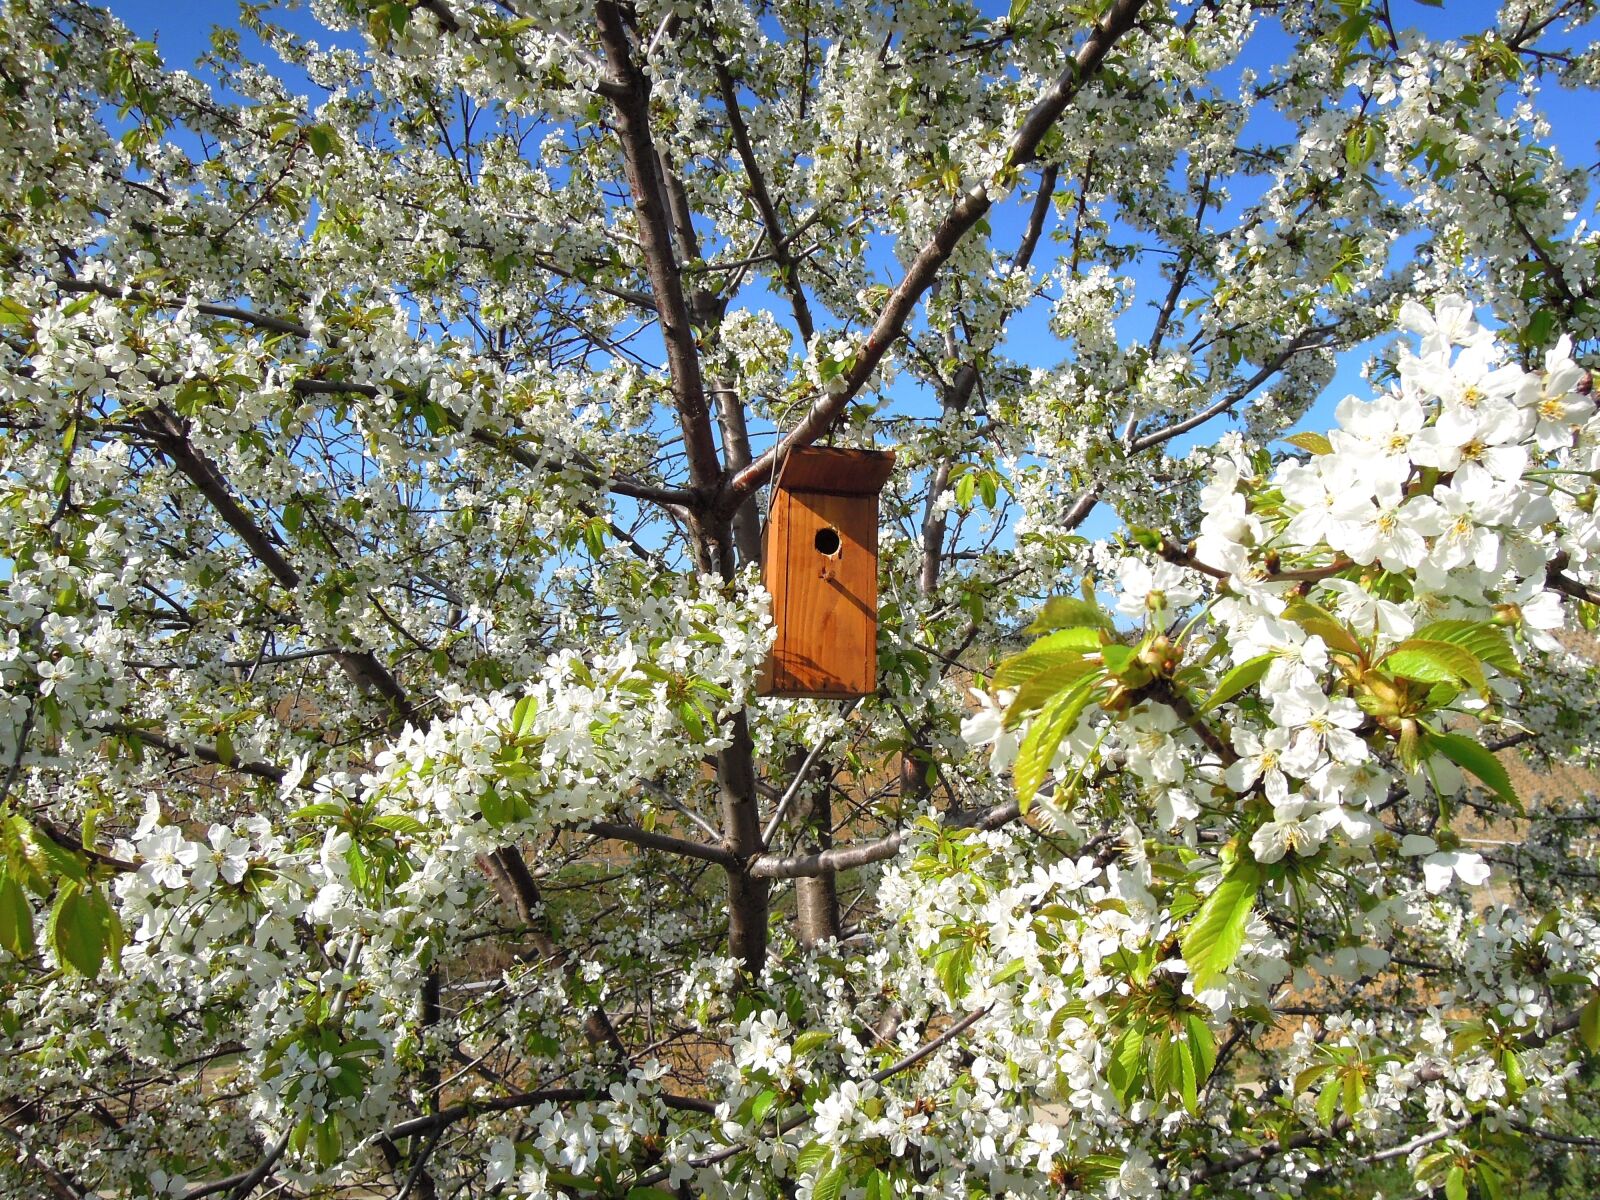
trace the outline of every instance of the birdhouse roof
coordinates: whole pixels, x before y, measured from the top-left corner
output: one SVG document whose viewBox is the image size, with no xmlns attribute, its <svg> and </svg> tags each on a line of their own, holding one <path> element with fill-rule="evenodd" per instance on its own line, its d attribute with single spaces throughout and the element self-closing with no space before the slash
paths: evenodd
<svg viewBox="0 0 1600 1200">
<path fill-rule="evenodd" d="M 880 493 L 892 470 L 896 454 L 891 450 L 877 450 L 810 446 L 792 450 L 785 456 L 775 485 L 777 489 L 800 492 L 818 492 L 838 495 L 875 496 Z"/>
</svg>

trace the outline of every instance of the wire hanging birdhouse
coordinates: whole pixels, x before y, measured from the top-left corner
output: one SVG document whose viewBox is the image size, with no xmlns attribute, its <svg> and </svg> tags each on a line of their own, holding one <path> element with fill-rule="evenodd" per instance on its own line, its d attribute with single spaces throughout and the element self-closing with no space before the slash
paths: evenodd
<svg viewBox="0 0 1600 1200">
<path fill-rule="evenodd" d="M 876 691 L 877 567 L 878 498 L 896 460 L 893 451 L 807 447 L 786 454 L 774 485 L 763 545 L 763 581 L 772 598 L 776 641 L 757 688 L 760 694 L 789 697 L 854 698 Z"/>
</svg>

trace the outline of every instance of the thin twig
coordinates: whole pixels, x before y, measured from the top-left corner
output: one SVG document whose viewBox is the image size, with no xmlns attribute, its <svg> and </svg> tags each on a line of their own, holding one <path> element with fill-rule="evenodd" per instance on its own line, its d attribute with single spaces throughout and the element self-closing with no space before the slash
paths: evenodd
<svg viewBox="0 0 1600 1200">
<path fill-rule="evenodd" d="M 790 785 L 780 799 L 762 836 L 761 843 L 763 851 L 769 846 L 787 810 L 800 791 L 811 769 L 828 744 L 820 739 L 806 756 Z M 862 698 L 858 697 L 841 713 L 841 719 L 847 719 L 860 704 Z"/>
</svg>

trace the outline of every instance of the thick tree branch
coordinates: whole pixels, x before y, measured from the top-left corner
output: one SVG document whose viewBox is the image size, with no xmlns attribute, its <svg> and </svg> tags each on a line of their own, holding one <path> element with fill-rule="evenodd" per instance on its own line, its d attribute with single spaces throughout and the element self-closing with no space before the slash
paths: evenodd
<svg viewBox="0 0 1600 1200">
<path fill-rule="evenodd" d="M 732 853 L 723 847 L 709 845 L 620 823 L 596 821 L 583 826 L 581 831 L 598 838 L 620 841 L 646 848 L 730 867 L 736 866 L 738 861 Z"/>
<path fill-rule="evenodd" d="M 1060 170 L 1059 164 L 1049 163 L 1042 168 L 1037 193 L 1030 214 L 1023 238 L 1013 258 L 1012 267 L 1014 271 L 1023 269 L 1029 265 L 1043 231 L 1044 225 L 1053 205 L 1053 197 Z"/>
<path fill-rule="evenodd" d="M 880 839 L 808 854 L 790 856 L 762 855 L 750 865 L 750 874 L 763 878 L 802 878 L 846 870 L 886 860 L 895 856 L 904 844 L 907 831 L 901 830 Z M 1013 801 L 977 813 L 953 814 L 947 821 L 952 825 L 990 830 L 1000 828 L 1020 817 L 1020 807 Z"/>
<path fill-rule="evenodd" d="M 527 929 L 534 948 L 543 959 L 573 975 L 576 969 L 570 962 L 570 955 L 555 943 L 548 930 L 544 919 L 543 902 L 538 886 L 519 849 L 514 846 L 503 846 L 493 853 L 479 856 L 478 866 L 500 890 L 522 924 Z M 627 1052 L 606 1012 L 597 1006 L 585 1012 L 583 1023 L 585 1036 L 591 1045 L 605 1045 L 622 1063 L 628 1060 Z"/>
<path fill-rule="evenodd" d="M 460 1121 L 483 1115 L 533 1107 L 541 1104 L 602 1103 L 612 1099 L 606 1089 L 574 1088 L 541 1089 L 516 1093 L 505 1096 L 471 1100 L 448 1107 L 435 1114 L 414 1118 L 387 1129 L 387 1136 L 393 1139 L 407 1138 L 434 1132 Z M 715 1114 L 715 1104 L 698 1098 L 663 1093 L 660 1098 L 666 1107 L 679 1111 Z"/>
<path fill-rule="evenodd" d="M 1565 570 L 1570 562 L 1570 555 L 1565 551 L 1558 551 L 1548 564 L 1546 570 L 1546 586 L 1553 590 L 1578 600 L 1593 604 L 1600 604 L 1600 592 L 1593 588 L 1565 574 Z"/>
<path fill-rule="evenodd" d="M 684 507 L 695 500 L 694 494 L 686 490 L 661 487 L 622 477 L 606 475 L 595 463 L 582 459 L 574 462 L 532 453 L 517 443 L 511 436 L 476 426 L 469 433 L 474 441 L 498 450 L 530 470 L 575 471 L 586 484 L 600 490 L 669 507 Z M 312 330 L 300 322 L 239 307 L 206 302 L 193 302 L 194 310 L 202 314 L 304 339 L 312 338 Z M 94 294 L 166 308 L 180 308 L 191 301 L 172 299 L 138 288 L 121 288 L 101 282 L 54 278 L 50 281 L 61 291 L 82 294 Z M 372 383 L 300 376 L 288 385 L 299 395 L 329 395 L 352 394 L 374 399 L 383 396 L 383 389 Z M 454 411 L 443 407 L 445 418 L 453 429 L 463 430 L 467 423 Z M 654 310 L 654 303 L 647 297 L 623 294 L 624 298 L 647 304 Z"/>
<path fill-rule="evenodd" d="M 281 587 L 291 592 L 298 588 L 301 577 L 282 552 L 277 541 L 264 530 L 234 496 L 224 477 L 212 462 L 197 451 L 188 438 L 179 418 L 163 406 L 156 406 L 137 418 L 156 446 L 196 488 Z M 406 694 L 394 675 L 368 650 L 338 650 L 333 658 L 362 692 L 380 696 L 392 707 L 396 725 L 416 715 Z"/>
<path fill-rule="evenodd" d="M 1134 453 L 1159 445 L 1195 428 L 1232 409 L 1274 375 L 1292 358 L 1308 349 L 1320 348 L 1330 343 L 1317 340 L 1337 331 L 1337 324 L 1303 329 L 1253 374 L 1208 407 L 1184 419 L 1127 441 L 1129 452 Z"/>
<path fill-rule="evenodd" d="M 288 772 L 274 764 L 239 759 L 236 754 L 224 757 L 214 746 L 199 743 L 185 745 L 175 741 L 156 731 L 125 722 L 115 722 L 102 727 L 102 732 L 117 737 L 131 738 L 175 758 L 187 758 L 239 772 L 276 783 L 281 781 Z"/>
<path fill-rule="evenodd" d="M 311 331 L 301 323 L 243 308 L 206 302 L 194 302 L 193 309 L 204 315 L 235 321 L 271 332 L 282 333 L 305 339 L 311 337 Z M 55 278 L 50 281 L 61 291 L 78 294 L 93 294 L 112 299 L 133 299 L 145 303 L 167 307 L 182 307 L 185 302 L 169 301 L 140 289 L 119 287 L 97 281 L 88 281 L 72 278 Z"/>
<path fill-rule="evenodd" d="M 673 254 L 670 216 L 660 161 L 649 126 L 649 81 L 634 62 L 624 16 L 614 0 L 602 0 L 594 7 L 607 68 L 599 89 L 612 103 L 647 270 L 658 311 L 676 407 L 688 457 L 692 485 L 703 492 L 715 488 L 721 473 L 700 366 L 691 315 L 678 264 Z"/>
<path fill-rule="evenodd" d="M 979 183 L 957 198 L 886 302 L 873 327 L 861 345 L 852 368 L 843 375 L 839 389 L 819 399 L 790 433 L 743 471 L 731 477 L 718 494 L 718 509 L 729 512 L 767 481 L 780 458 L 796 448 L 809 445 L 826 432 L 870 378 L 961 239 L 984 217 L 993 204 L 985 184 Z M 1145 0 L 1115 0 L 1068 66 L 1030 112 L 1010 144 L 1005 167 L 1015 170 L 1031 161 L 1045 135 L 1100 66 L 1115 42 L 1131 29 Z"/>
<path fill-rule="evenodd" d="M 809 345 L 814 333 L 814 322 L 800 279 L 797 261 L 791 252 L 782 221 L 756 157 L 738 99 L 736 84 L 727 66 L 719 59 L 714 63 L 719 90 L 729 122 L 734 144 L 745 172 L 749 187 L 749 195 L 755 204 L 772 247 L 772 257 L 778 267 L 790 300 L 791 309 L 803 344 Z"/>
</svg>

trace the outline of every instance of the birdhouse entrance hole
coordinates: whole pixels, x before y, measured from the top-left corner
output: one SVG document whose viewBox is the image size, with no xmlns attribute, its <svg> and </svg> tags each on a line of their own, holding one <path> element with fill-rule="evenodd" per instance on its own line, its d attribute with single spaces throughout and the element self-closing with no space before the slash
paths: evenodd
<svg viewBox="0 0 1600 1200">
<path fill-rule="evenodd" d="M 876 691 L 877 571 L 878 497 L 895 460 L 891 451 L 806 447 L 785 455 L 774 483 L 764 542 L 764 583 L 772 598 L 776 636 L 773 650 L 757 688 L 762 694 L 795 697 L 852 698 Z"/>
</svg>

